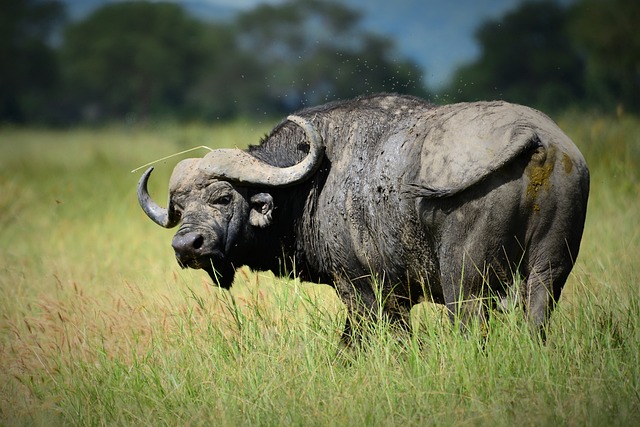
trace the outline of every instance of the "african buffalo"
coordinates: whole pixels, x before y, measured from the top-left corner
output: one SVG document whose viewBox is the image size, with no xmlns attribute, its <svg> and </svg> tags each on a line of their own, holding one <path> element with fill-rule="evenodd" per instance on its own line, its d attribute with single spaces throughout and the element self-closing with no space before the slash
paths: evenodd
<svg viewBox="0 0 640 427">
<path fill-rule="evenodd" d="M 515 283 L 520 282 L 517 292 L 531 326 L 543 330 L 577 257 L 584 226 L 589 188 L 589 174 L 584 158 L 569 138 L 545 115 L 533 109 L 504 102 L 480 102 L 435 106 L 415 97 L 381 94 L 304 109 L 278 124 L 259 144 L 246 150 L 217 148 L 203 158 L 183 160 L 176 166 L 170 179 L 168 208 L 162 208 L 151 199 L 146 186 L 153 167 L 144 173 L 137 188 L 140 205 L 152 221 L 168 229 L 182 223 L 171 243 L 180 266 L 204 269 L 220 287 L 230 288 L 237 268 L 244 265 L 257 270 L 269 270 L 280 276 L 294 271 L 304 280 L 333 285 L 349 310 L 342 340 L 348 343 L 360 337 L 355 324 L 381 313 L 396 327 L 408 328 L 410 307 L 425 299 L 446 305 L 453 321 L 458 315 L 463 325 L 473 319 L 484 319 L 489 305 L 514 293 Z"/>
</svg>

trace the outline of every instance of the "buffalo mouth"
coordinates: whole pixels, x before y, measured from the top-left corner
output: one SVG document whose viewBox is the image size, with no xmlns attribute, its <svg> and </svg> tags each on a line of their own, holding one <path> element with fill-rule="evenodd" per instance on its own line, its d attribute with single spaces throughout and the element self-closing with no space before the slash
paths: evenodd
<svg viewBox="0 0 640 427">
<path fill-rule="evenodd" d="M 222 256 L 210 255 L 206 255 L 190 257 L 187 257 L 176 254 L 176 259 L 181 268 L 186 269 L 186 268 L 197 269 L 205 269 L 209 268 L 214 269 L 216 264 L 218 264 L 222 260 Z"/>
<path fill-rule="evenodd" d="M 211 254 L 195 257 L 186 258 L 176 254 L 176 259 L 181 268 L 201 269 L 207 272 L 214 284 L 228 290 L 231 286 L 234 276 L 235 271 L 232 265 L 225 260 L 222 254 L 217 252 Z"/>
</svg>

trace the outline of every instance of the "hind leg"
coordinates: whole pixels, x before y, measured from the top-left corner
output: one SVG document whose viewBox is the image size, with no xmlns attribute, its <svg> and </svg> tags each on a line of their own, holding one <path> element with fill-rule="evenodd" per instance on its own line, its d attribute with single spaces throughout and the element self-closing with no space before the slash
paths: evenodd
<svg viewBox="0 0 640 427">
<path fill-rule="evenodd" d="M 589 174 L 580 153 L 559 151 L 552 145 L 547 149 L 537 152 L 525 170 L 525 200 L 521 209 L 529 214 L 525 243 L 525 256 L 522 272 L 526 279 L 523 291 L 525 313 L 532 327 L 541 331 L 544 339 L 549 318 L 560 297 L 563 288 L 577 258 L 585 222 L 589 188 Z"/>
<path fill-rule="evenodd" d="M 526 318 L 533 329 L 540 331 L 542 338 L 545 338 L 547 326 L 551 314 L 560 298 L 562 290 L 572 269 L 578 253 L 582 229 L 566 231 L 567 227 L 558 227 L 559 221 L 555 221 L 544 232 L 534 235 L 524 260 L 524 275 L 526 279 L 523 291 L 523 300 Z"/>
<path fill-rule="evenodd" d="M 543 341 L 546 337 L 547 327 L 551 315 L 560 297 L 563 288 L 573 265 L 571 261 L 563 261 L 561 257 L 559 262 L 558 259 L 544 263 L 541 262 L 529 267 L 523 289 L 523 299 L 525 315 L 529 324 L 534 331 L 538 331 Z"/>
<path fill-rule="evenodd" d="M 532 329 L 540 331 L 541 336 L 544 340 L 550 316 L 560 298 L 564 286 L 574 265 L 579 249 L 582 232 L 582 227 L 569 226 L 570 221 L 584 220 L 584 216 L 573 219 L 571 215 L 565 217 L 559 215 L 547 226 L 538 228 L 539 232 L 535 233 L 529 242 L 528 249 L 525 254 L 522 273 L 525 278 L 525 282 L 522 291 L 525 315 Z"/>
<path fill-rule="evenodd" d="M 443 286 L 444 301 L 449 313 L 449 317 L 453 325 L 458 323 L 461 331 L 465 332 L 474 324 L 480 327 L 485 327 L 488 320 L 488 304 L 483 291 L 488 285 L 486 281 L 486 274 L 483 269 L 480 269 L 466 256 L 464 260 L 460 265 L 449 263 L 441 266 L 441 282 Z"/>
</svg>

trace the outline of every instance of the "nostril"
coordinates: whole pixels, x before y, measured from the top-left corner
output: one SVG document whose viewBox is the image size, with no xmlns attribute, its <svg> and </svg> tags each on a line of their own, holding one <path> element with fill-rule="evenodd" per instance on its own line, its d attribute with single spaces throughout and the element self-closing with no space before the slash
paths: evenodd
<svg viewBox="0 0 640 427">
<path fill-rule="evenodd" d="M 202 246 L 204 242 L 204 238 L 203 236 L 198 234 L 198 235 L 194 237 L 192 244 L 192 247 L 195 249 L 200 249 Z"/>
</svg>

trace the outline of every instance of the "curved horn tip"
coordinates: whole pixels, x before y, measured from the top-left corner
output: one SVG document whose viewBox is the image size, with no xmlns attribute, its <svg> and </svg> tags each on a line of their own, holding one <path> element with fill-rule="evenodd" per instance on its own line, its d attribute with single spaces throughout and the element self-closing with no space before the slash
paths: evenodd
<svg viewBox="0 0 640 427">
<path fill-rule="evenodd" d="M 179 218 L 172 211 L 171 206 L 167 209 L 160 207 L 150 196 L 147 186 L 150 175 L 154 169 L 152 165 L 143 173 L 139 181 L 137 189 L 137 195 L 140 206 L 148 217 L 157 224 L 165 228 L 172 228 L 179 222 Z"/>
<path fill-rule="evenodd" d="M 148 193 L 148 183 L 150 176 L 154 169 L 153 165 L 144 172 L 139 180 L 137 189 L 138 197 L 150 197 Z"/>
</svg>

